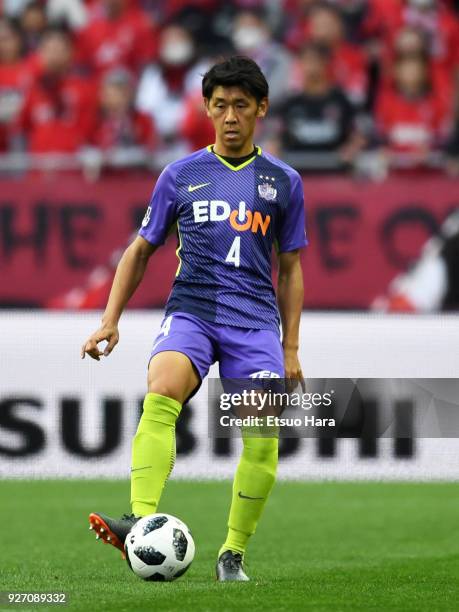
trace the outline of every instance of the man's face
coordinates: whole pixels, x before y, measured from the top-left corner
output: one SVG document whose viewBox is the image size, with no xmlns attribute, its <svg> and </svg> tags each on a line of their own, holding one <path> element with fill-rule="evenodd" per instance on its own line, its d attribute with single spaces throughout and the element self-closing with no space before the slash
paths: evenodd
<svg viewBox="0 0 459 612">
<path fill-rule="evenodd" d="M 101 104 L 104 110 L 117 114 L 123 114 L 128 113 L 130 106 L 132 96 L 130 86 L 118 83 L 107 83 L 102 86 L 100 98 L 101 100 Z"/>
<path fill-rule="evenodd" d="M 21 42 L 19 37 L 13 29 L 9 27 L 7 23 L 0 22 L 0 59 L 3 61 L 8 62 L 17 60 L 20 56 Z"/>
<path fill-rule="evenodd" d="M 65 74 L 68 70 L 71 64 L 72 58 L 72 50 L 70 42 L 66 37 L 58 34 L 54 34 L 46 37 L 42 41 L 40 47 L 40 53 L 41 59 L 47 73 L 58 75 Z"/>
<path fill-rule="evenodd" d="M 125 7 L 125 0 L 105 0 L 104 4 L 106 12 L 107 12 L 108 16 L 113 17 L 120 15 L 123 11 Z"/>
<path fill-rule="evenodd" d="M 229 149 L 236 152 L 243 148 L 245 144 L 253 138 L 257 118 L 265 117 L 269 102 L 266 97 L 258 103 L 254 97 L 237 86 L 225 87 L 219 86 L 214 88 L 211 99 L 205 99 L 207 114 L 214 126 L 216 134 L 216 139 Z"/>
<path fill-rule="evenodd" d="M 326 8 L 319 8 L 312 13 L 310 20 L 310 36 L 313 41 L 323 44 L 333 46 L 341 42 L 344 34 L 343 24 L 338 15 L 334 11 L 330 10 Z"/>
<path fill-rule="evenodd" d="M 328 71 L 328 64 L 325 58 L 322 57 L 317 53 L 313 51 L 308 51 L 303 53 L 301 60 L 302 70 L 303 68 L 304 81 L 306 85 L 327 79 Z"/>
<path fill-rule="evenodd" d="M 424 88 L 427 78 L 427 65 L 421 58 L 413 57 L 408 57 L 399 61 L 395 69 L 395 79 L 398 86 L 403 92 L 414 94 L 419 93 Z"/>
</svg>

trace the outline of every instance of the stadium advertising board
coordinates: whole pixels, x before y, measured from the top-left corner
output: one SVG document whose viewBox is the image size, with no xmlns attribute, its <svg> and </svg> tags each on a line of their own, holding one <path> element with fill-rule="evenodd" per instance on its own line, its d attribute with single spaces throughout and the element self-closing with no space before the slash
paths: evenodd
<svg viewBox="0 0 459 612">
<path fill-rule="evenodd" d="M 136 429 L 145 390 L 147 361 L 152 342 L 161 322 L 161 313 L 127 313 L 120 323 L 121 342 L 111 356 L 99 363 L 78 358 L 80 345 L 88 329 L 96 328 L 100 313 L 73 314 L 5 312 L 0 320 L 2 344 L 0 395 L 0 464 L 2 477 L 104 477 L 127 478 L 129 474 L 131 439 Z M 447 348 L 459 341 L 456 316 L 426 317 L 304 314 L 302 322 L 301 359 L 305 375 L 334 388 L 339 377 L 342 391 L 358 380 L 379 377 L 373 382 L 367 414 L 378 414 L 379 422 L 400 422 L 400 417 L 407 414 L 404 380 L 416 383 L 417 379 L 449 379 L 454 386 L 459 363 Z M 459 446 L 455 429 L 444 432 L 434 411 L 420 430 L 422 439 L 391 429 L 362 433 L 358 419 L 339 434 L 318 438 L 301 434 L 281 440 L 280 476 L 284 478 L 317 479 L 459 479 Z M 218 412 L 218 406 L 209 405 L 208 380 L 180 416 L 177 429 L 178 460 L 172 477 L 213 478 L 230 477 L 238 459 L 240 440 L 231 436 L 214 437 L 211 426 Z M 455 408 L 448 382 L 437 381 L 438 385 L 427 389 L 445 408 Z M 18 350 L 18 337 L 27 338 L 27 349 Z M 403 426 L 405 433 L 417 425 L 414 420 Z M 385 343 L 375 344 L 375 338 L 385 338 Z M 425 343 L 425 337 L 432 338 L 428 348 Z M 417 387 L 427 390 L 421 380 Z M 210 376 L 219 376 L 214 368 Z"/>
<path fill-rule="evenodd" d="M 449 178 L 419 176 L 387 179 L 382 190 L 380 184 L 335 177 L 305 179 L 304 184 L 310 245 L 302 255 L 306 282 L 305 308 L 367 308 L 377 296 L 384 293 L 390 281 L 416 259 L 424 243 L 440 226 L 442 221 L 459 205 Z M 0 204 L 0 243 L 3 280 L 0 289 L 0 302 L 3 306 L 48 307 L 54 298 L 86 283 L 90 275 L 100 275 L 100 265 L 111 271 L 119 250 L 123 248 L 143 218 L 154 182 L 151 178 L 113 177 L 91 184 L 78 177 L 66 176 L 47 180 L 31 179 L 26 182 L 2 181 Z M 167 298 L 177 265 L 175 237 L 171 236 L 165 246 L 156 253 L 152 269 L 131 302 L 132 307 L 161 307 Z M 104 307 L 109 285 L 99 296 L 99 307 Z"/>
</svg>

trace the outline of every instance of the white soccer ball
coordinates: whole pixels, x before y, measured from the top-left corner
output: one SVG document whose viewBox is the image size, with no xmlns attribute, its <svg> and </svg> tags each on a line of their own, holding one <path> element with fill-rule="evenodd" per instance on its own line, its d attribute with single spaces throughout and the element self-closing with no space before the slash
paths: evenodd
<svg viewBox="0 0 459 612">
<path fill-rule="evenodd" d="M 129 566 L 136 575 L 148 581 L 172 581 L 183 575 L 187 570 L 193 560 L 195 552 L 195 545 L 190 531 L 186 524 L 177 518 L 168 514 L 156 513 L 142 518 L 136 523 L 126 537 L 125 542 L 126 558 Z"/>
</svg>

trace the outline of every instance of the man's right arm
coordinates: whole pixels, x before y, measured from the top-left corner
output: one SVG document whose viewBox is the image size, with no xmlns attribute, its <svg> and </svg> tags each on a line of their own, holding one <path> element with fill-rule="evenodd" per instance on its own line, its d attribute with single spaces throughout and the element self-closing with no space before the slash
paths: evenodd
<svg viewBox="0 0 459 612">
<path fill-rule="evenodd" d="M 158 247 L 150 243 L 141 236 L 138 236 L 125 251 L 118 264 L 105 311 L 102 318 L 102 326 L 90 336 L 81 349 L 81 357 L 84 358 L 86 353 L 95 360 L 100 360 L 100 355 L 108 356 L 119 341 L 118 322 L 125 307 L 140 283 L 143 277 L 150 257 Z M 105 339 L 108 343 L 104 350 L 100 351 L 97 344 Z"/>
</svg>

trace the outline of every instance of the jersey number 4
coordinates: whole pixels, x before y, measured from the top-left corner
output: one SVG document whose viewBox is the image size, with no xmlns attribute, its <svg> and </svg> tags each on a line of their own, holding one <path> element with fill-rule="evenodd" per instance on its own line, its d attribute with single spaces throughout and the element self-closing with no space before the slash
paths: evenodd
<svg viewBox="0 0 459 612">
<path fill-rule="evenodd" d="M 241 237 L 239 236 L 234 239 L 234 240 L 228 253 L 225 261 L 229 263 L 233 263 L 235 267 L 240 267 L 240 245 Z"/>
</svg>

